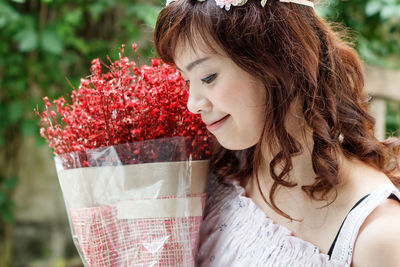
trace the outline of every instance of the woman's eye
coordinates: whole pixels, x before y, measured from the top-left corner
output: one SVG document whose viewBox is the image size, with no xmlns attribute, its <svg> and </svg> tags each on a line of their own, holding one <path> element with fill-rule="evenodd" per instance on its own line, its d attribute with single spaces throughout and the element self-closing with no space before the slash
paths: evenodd
<svg viewBox="0 0 400 267">
<path fill-rule="evenodd" d="M 217 74 L 215 74 L 217 73 L 213 74 L 203 79 L 201 79 L 202 83 L 206 83 L 208 84 L 210 83 L 216 78 Z"/>
</svg>

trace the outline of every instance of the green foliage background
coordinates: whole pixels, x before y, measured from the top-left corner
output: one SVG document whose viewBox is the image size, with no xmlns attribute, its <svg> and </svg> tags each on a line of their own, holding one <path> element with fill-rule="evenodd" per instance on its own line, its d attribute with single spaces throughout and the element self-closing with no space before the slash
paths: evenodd
<svg viewBox="0 0 400 267">
<path fill-rule="evenodd" d="M 52 99 L 71 91 L 71 87 L 66 81 L 66 76 L 75 87 L 79 84 L 79 79 L 89 74 L 89 68 L 91 60 L 98 57 L 105 61 L 107 54 L 115 58 L 122 42 L 127 45 L 128 51 L 131 43 L 137 42 L 143 59 L 154 57 L 154 51 L 151 44 L 152 32 L 157 15 L 162 6 L 158 1 L 98 0 L 94 1 L 72 0 L 68 1 L 58 0 L 27 1 L 21 0 L 0 2 L 0 101 L 0 146 L 2 154 L 7 151 L 11 143 L 25 137 L 35 136 L 38 144 L 42 144 L 43 140 L 38 134 L 38 121 L 33 112 L 36 105 L 42 103 L 41 98 L 46 95 Z M 3 218 L 9 222 L 13 221 L 9 208 L 11 203 L 5 203 L 7 193 L 14 188 L 13 168 L 8 161 L 16 150 L 18 144 L 14 145 L 7 157 L 2 158 L 0 190 L 0 212 Z"/>
<path fill-rule="evenodd" d="M 339 24 L 346 27 L 349 40 L 357 50 L 362 60 L 366 63 L 394 69 L 400 69 L 400 0 L 322 0 L 317 6 L 317 13 L 335 25 Z M 398 131 L 400 123 L 400 104 L 388 101 L 387 106 L 386 129 L 387 136 L 394 135 L 399 135 Z"/>
<path fill-rule="evenodd" d="M 12 1 L 0 0 L 0 259 L 2 249 L 1 242 L 7 237 L 6 226 L 14 223 L 12 194 L 18 184 L 17 170 L 22 167 L 18 161 L 19 146 L 23 138 L 35 137 L 38 145 L 43 144 L 33 110 L 45 95 L 52 99 L 71 91 L 70 85 L 65 81 L 66 76 L 75 87 L 79 84 L 79 79 L 88 74 L 91 60 L 98 57 L 105 61 L 106 54 L 115 59 L 119 48 L 123 42 L 129 48 L 131 43 L 136 42 L 140 50 L 141 58 L 145 60 L 155 56 L 152 44 L 152 31 L 157 15 L 166 1 L 152 0 L 68 0 L 16 0 Z M 318 5 L 317 12 L 332 22 L 336 22 L 348 27 L 349 35 L 361 57 L 366 63 L 400 69 L 400 0 L 353 0 L 349 1 L 325 0 Z M 400 104 L 390 102 L 387 123 L 388 131 L 396 132 L 400 123 Z"/>
<path fill-rule="evenodd" d="M 326 0 L 321 2 L 316 11 L 322 16 L 333 22 L 337 22 L 347 26 L 352 40 L 361 57 L 365 62 L 393 68 L 400 68 L 400 0 L 344 0 L 340 1 L 336 0 Z"/>
<path fill-rule="evenodd" d="M 87 1 L 81 0 L 20 0 L 8 1 L 0 0 L 0 191 L 0 266 L 10 266 L 10 227 L 15 221 L 12 210 L 14 205 L 12 196 L 18 181 L 17 173 L 19 168 L 23 168 L 18 160 L 22 138 L 34 137 L 38 145 L 45 144 L 39 135 L 38 121 L 33 112 L 37 104 L 41 105 L 43 95 L 52 99 L 70 92 L 71 88 L 65 78 L 69 79 L 74 86 L 78 86 L 80 78 L 88 75 L 91 59 L 99 58 L 106 62 L 106 55 L 115 58 L 122 43 L 126 44 L 128 57 L 131 44 L 137 41 L 142 60 L 155 56 L 152 46 L 152 29 L 163 4 L 157 0 L 91 0 Z"/>
</svg>

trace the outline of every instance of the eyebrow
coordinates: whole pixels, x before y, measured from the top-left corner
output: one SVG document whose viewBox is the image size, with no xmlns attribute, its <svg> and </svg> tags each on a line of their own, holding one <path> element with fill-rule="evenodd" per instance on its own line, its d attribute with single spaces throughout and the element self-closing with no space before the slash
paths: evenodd
<svg viewBox="0 0 400 267">
<path fill-rule="evenodd" d="M 196 66 L 200 64 L 209 59 L 209 57 L 203 57 L 205 58 L 201 58 L 194 61 L 186 66 L 186 70 L 189 72 Z M 176 68 L 181 71 L 183 71 L 178 67 Z"/>
</svg>

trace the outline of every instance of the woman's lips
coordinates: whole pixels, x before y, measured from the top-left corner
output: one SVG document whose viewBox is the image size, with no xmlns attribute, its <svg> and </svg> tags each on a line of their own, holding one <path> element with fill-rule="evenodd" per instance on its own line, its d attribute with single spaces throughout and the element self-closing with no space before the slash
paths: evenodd
<svg viewBox="0 0 400 267">
<path fill-rule="evenodd" d="M 226 121 L 230 116 L 231 115 L 228 115 L 219 120 L 211 124 L 207 125 L 207 129 L 211 132 L 218 130 Z"/>
</svg>

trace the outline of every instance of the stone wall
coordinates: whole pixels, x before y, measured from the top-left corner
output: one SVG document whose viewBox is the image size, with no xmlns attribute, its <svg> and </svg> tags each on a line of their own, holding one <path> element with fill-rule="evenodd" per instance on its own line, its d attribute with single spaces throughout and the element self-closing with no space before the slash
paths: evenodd
<svg viewBox="0 0 400 267">
<path fill-rule="evenodd" d="M 386 113 L 387 101 L 394 101 L 400 103 L 400 71 L 398 70 L 385 69 L 373 66 L 365 66 L 364 70 L 365 72 L 365 89 L 372 98 L 369 108 L 371 113 L 376 120 L 375 134 L 379 140 L 384 140 L 386 133 Z"/>
</svg>

